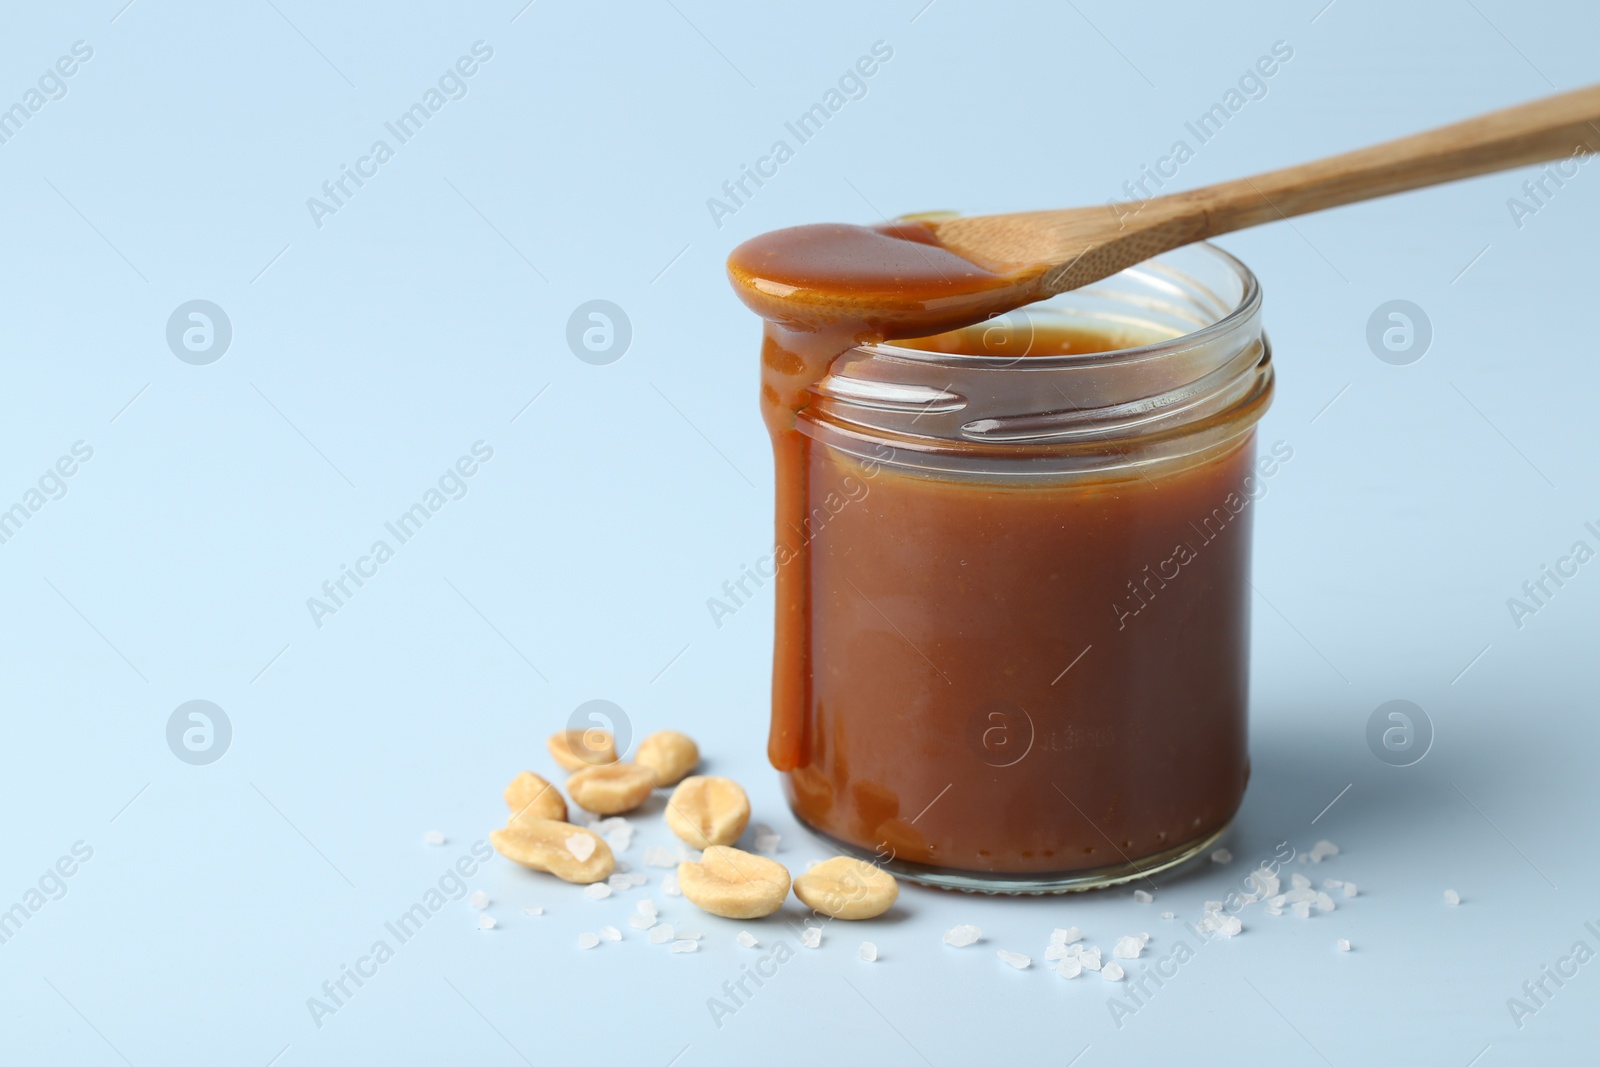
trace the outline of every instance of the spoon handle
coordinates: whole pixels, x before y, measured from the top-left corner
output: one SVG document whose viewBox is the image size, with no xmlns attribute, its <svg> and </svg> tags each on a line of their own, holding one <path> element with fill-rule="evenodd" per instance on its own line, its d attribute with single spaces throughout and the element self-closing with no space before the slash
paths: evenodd
<svg viewBox="0 0 1600 1067">
<path fill-rule="evenodd" d="M 1176 211 L 1204 209 L 1208 237 L 1271 221 L 1400 192 L 1573 155 L 1600 151 L 1600 84 L 1522 104 L 1421 133 L 1323 159 L 1159 198 L 1150 204 L 1168 202 Z"/>
</svg>

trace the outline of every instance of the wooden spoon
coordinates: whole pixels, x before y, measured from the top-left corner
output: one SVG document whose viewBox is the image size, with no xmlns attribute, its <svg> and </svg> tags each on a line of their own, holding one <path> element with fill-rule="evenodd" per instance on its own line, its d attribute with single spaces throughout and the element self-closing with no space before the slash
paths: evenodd
<svg viewBox="0 0 1600 1067">
<path fill-rule="evenodd" d="M 1267 222 L 1395 193 L 1600 149 L 1600 88 L 1598 84 L 1366 148 L 1271 172 L 1133 203 L 929 221 L 936 242 L 967 260 L 999 273 L 1023 274 L 1031 282 L 1022 286 L 1029 301 L 1086 285 L 1160 253 L 1190 243 Z"/>
</svg>

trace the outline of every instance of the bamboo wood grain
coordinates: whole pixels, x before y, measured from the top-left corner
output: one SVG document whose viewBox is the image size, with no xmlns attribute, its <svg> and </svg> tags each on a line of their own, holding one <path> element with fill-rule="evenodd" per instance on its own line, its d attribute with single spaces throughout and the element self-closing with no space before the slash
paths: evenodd
<svg viewBox="0 0 1600 1067">
<path fill-rule="evenodd" d="M 971 260 L 997 269 L 1038 271 L 1037 297 L 1083 286 L 1160 253 L 1185 244 L 1272 221 L 1360 201 L 1600 149 L 1600 89 L 1597 85 L 1507 108 L 1447 126 L 1300 165 L 1142 201 L 1094 207 L 948 219 L 933 224 L 939 242 Z"/>
</svg>

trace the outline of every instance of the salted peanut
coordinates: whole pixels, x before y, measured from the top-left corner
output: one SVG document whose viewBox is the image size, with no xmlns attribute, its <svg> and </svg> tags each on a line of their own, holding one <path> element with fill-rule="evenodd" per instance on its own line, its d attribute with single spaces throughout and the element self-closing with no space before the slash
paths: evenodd
<svg viewBox="0 0 1600 1067">
<path fill-rule="evenodd" d="M 554 759 L 566 771 L 575 772 L 586 767 L 613 763 L 617 759 L 613 737 L 610 732 L 596 728 L 583 729 L 568 729 L 553 735 L 547 740 L 547 748 Z"/>
<path fill-rule="evenodd" d="M 744 790 L 731 779 L 714 776 L 692 776 L 682 780 L 668 800 L 665 815 L 666 826 L 679 838 L 697 849 L 730 844 L 737 840 L 747 825 L 750 815 L 750 805 Z"/>
<path fill-rule="evenodd" d="M 632 763 L 613 763 L 581 769 L 567 780 L 567 789 L 576 804 L 588 811 L 604 815 L 615 815 L 635 809 L 651 795 L 654 787 L 654 777 L 649 769 Z"/>
<path fill-rule="evenodd" d="M 512 814 L 513 821 L 523 818 L 566 820 L 567 816 L 566 804 L 559 791 L 554 785 L 538 775 L 525 771 L 518 775 L 505 789 L 504 798 Z"/>
<path fill-rule="evenodd" d="M 678 731 L 665 730 L 652 733 L 641 741 L 634 757 L 634 762 L 651 770 L 655 777 L 655 785 L 664 787 L 676 784 L 699 763 L 699 750 L 693 739 Z"/>
<path fill-rule="evenodd" d="M 805 904 L 817 911 L 834 918 L 854 920 L 875 918 L 889 909 L 898 898 L 898 884 L 892 875 L 871 864 L 855 858 L 839 856 L 817 864 L 794 879 L 793 887 L 796 896 Z"/>
<path fill-rule="evenodd" d="M 788 870 L 776 861 L 726 846 L 712 846 L 705 849 L 701 862 L 681 862 L 677 871 L 678 883 L 684 897 L 703 910 L 723 917 L 745 919 L 764 917 L 778 910 L 787 896 L 791 881 Z"/>
<path fill-rule="evenodd" d="M 490 842 L 497 851 L 514 862 L 534 870 L 550 873 L 568 882 L 586 884 L 604 880 L 612 873 L 615 863 L 612 851 L 603 839 L 587 829 L 556 820 L 522 819 L 508 827 L 490 832 Z"/>
</svg>

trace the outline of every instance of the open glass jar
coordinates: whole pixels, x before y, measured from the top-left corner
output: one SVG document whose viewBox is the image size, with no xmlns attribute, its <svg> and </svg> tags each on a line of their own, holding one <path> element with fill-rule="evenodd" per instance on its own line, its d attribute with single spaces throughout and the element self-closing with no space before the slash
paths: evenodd
<svg viewBox="0 0 1600 1067">
<path fill-rule="evenodd" d="M 916 341 L 859 346 L 836 360 L 799 416 L 805 464 L 805 655 L 777 657 L 778 683 L 803 686 L 798 760 L 782 777 L 796 816 L 846 849 L 914 881 L 960 889 L 1018 893 L 1067 891 L 1121 883 L 1194 857 L 1223 832 L 1239 806 L 1249 773 L 1246 734 L 1251 506 L 1288 452 L 1282 445 L 1257 457 L 1254 428 L 1271 399 L 1272 373 L 1256 279 L 1239 261 L 1209 245 L 1192 245 L 984 325 Z"/>
</svg>

